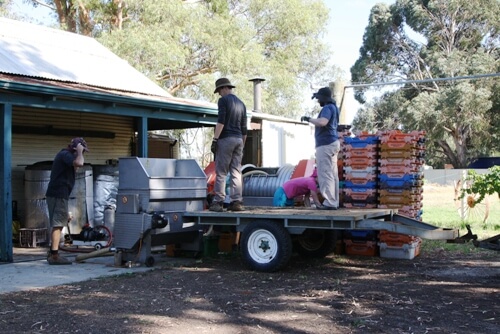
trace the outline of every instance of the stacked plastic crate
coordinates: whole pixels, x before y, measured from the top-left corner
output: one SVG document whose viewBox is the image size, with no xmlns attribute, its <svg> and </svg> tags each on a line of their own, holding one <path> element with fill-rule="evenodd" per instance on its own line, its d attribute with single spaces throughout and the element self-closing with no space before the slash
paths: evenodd
<svg viewBox="0 0 500 334">
<path fill-rule="evenodd" d="M 340 147 L 344 147 L 345 143 L 345 139 L 350 137 L 352 134 L 350 130 L 351 129 L 351 125 L 342 125 L 342 124 L 337 127 L 337 132 L 340 144 Z M 339 174 L 339 178 L 342 182 L 344 180 L 342 171 L 344 166 L 344 162 L 345 156 L 343 150 L 341 150 L 338 155 L 337 163 Z"/>
<path fill-rule="evenodd" d="M 379 232 L 379 249 L 381 257 L 392 258 L 408 259 L 412 259 L 420 254 L 420 250 L 422 239 L 418 237 L 383 230 Z"/>
<path fill-rule="evenodd" d="M 361 134 L 356 137 L 348 137 L 344 138 L 343 153 L 344 159 L 343 174 L 344 180 L 342 192 L 343 196 L 343 207 L 350 208 L 377 208 L 377 185 L 379 136 L 371 134 Z"/>
<path fill-rule="evenodd" d="M 370 230 L 344 230 L 344 235 L 345 253 L 348 255 L 375 256 L 377 256 L 379 252 L 379 248 L 377 242 L 378 231 Z"/>
<path fill-rule="evenodd" d="M 425 132 L 421 131 L 413 131 L 408 133 L 404 133 L 398 130 L 380 132 L 380 152 L 378 182 L 379 192 L 378 196 L 379 208 L 384 208 L 397 209 L 398 213 L 412 218 L 421 220 L 422 211 L 423 177 L 423 169 L 425 150 Z"/>
</svg>

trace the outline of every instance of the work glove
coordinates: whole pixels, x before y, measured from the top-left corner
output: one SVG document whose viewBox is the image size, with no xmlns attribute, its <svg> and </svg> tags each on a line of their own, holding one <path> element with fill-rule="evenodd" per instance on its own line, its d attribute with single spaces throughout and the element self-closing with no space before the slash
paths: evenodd
<svg viewBox="0 0 500 334">
<path fill-rule="evenodd" d="M 300 120 L 302 121 L 300 122 L 308 122 L 310 121 L 310 117 L 306 116 L 302 116 Z"/>
<path fill-rule="evenodd" d="M 214 138 L 211 145 L 211 151 L 215 156 L 217 149 L 217 139 Z"/>
</svg>

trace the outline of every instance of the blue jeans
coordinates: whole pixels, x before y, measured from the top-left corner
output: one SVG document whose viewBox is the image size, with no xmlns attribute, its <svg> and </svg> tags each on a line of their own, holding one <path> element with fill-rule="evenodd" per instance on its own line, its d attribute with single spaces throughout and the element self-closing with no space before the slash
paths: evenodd
<svg viewBox="0 0 500 334">
<path fill-rule="evenodd" d="M 286 194 L 283 188 L 284 187 L 280 187 L 275 191 L 273 199 L 273 206 L 278 207 L 283 207 L 288 206 L 286 207 L 294 206 L 294 199 L 291 199 L 287 198 Z"/>
</svg>

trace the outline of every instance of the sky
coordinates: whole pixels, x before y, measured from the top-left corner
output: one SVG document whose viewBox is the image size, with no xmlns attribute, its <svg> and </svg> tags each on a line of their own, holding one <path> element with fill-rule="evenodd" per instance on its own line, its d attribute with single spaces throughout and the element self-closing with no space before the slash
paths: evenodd
<svg viewBox="0 0 500 334">
<path fill-rule="evenodd" d="M 364 31 L 368 23 L 371 8 L 378 3 L 393 4 L 396 0 L 323 0 L 330 11 L 330 21 L 328 25 L 328 31 L 325 38 L 332 51 L 332 56 L 331 63 L 341 68 L 345 73 L 348 79 L 350 77 L 350 70 L 359 56 L 359 50 L 362 45 Z M 14 0 L 14 9 L 20 13 L 28 15 L 42 21 L 44 17 L 49 15 L 45 8 L 40 7 L 34 11 L 31 6 L 24 4 L 22 0 Z M 346 122 L 350 123 L 359 105 L 352 99 L 352 92 L 346 91 L 346 99 L 345 99 L 347 114 Z"/>
<path fill-rule="evenodd" d="M 340 67 L 350 76 L 350 69 L 359 56 L 359 50 L 362 45 L 364 31 L 368 23 L 371 8 L 378 3 L 393 4 L 396 0 L 324 0 L 324 2 L 330 10 L 330 23 L 328 26 L 328 32 L 327 39 L 333 52 L 332 63 Z"/>
<path fill-rule="evenodd" d="M 333 53 L 331 63 L 341 68 L 345 73 L 348 79 L 350 79 L 350 69 L 359 57 L 359 50 L 362 45 L 363 39 L 363 35 L 368 24 L 369 15 L 373 6 L 379 3 L 384 3 L 388 5 L 395 3 L 395 0 L 323 0 L 330 11 L 330 22 L 328 25 L 328 31 L 326 39 Z M 341 116 L 345 116 L 340 122 L 350 124 L 360 106 L 358 102 L 354 100 L 352 89 L 346 89 Z"/>
</svg>

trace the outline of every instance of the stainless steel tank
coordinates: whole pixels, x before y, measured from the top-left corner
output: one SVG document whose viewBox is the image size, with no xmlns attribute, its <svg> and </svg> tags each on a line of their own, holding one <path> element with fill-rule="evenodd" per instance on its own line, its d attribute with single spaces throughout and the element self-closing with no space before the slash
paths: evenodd
<svg viewBox="0 0 500 334">
<path fill-rule="evenodd" d="M 48 215 L 48 211 L 45 194 L 50 180 L 52 161 L 45 161 L 36 163 L 25 168 L 24 184 L 25 192 L 25 217 L 23 227 L 32 229 L 39 228 L 50 228 L 50 224 Z M 72 212 L 74 218 L 69 224 L 72 234 L 79 233 L 83 225 L 88 222 L 92 223 L 94 218 L 93 209 L 93 195 L 92 172 L 92 167 L 86 164 L 77 171 L 76 176 L 75 185 L 68 201 L 69 212 Z"/>
</svg>

